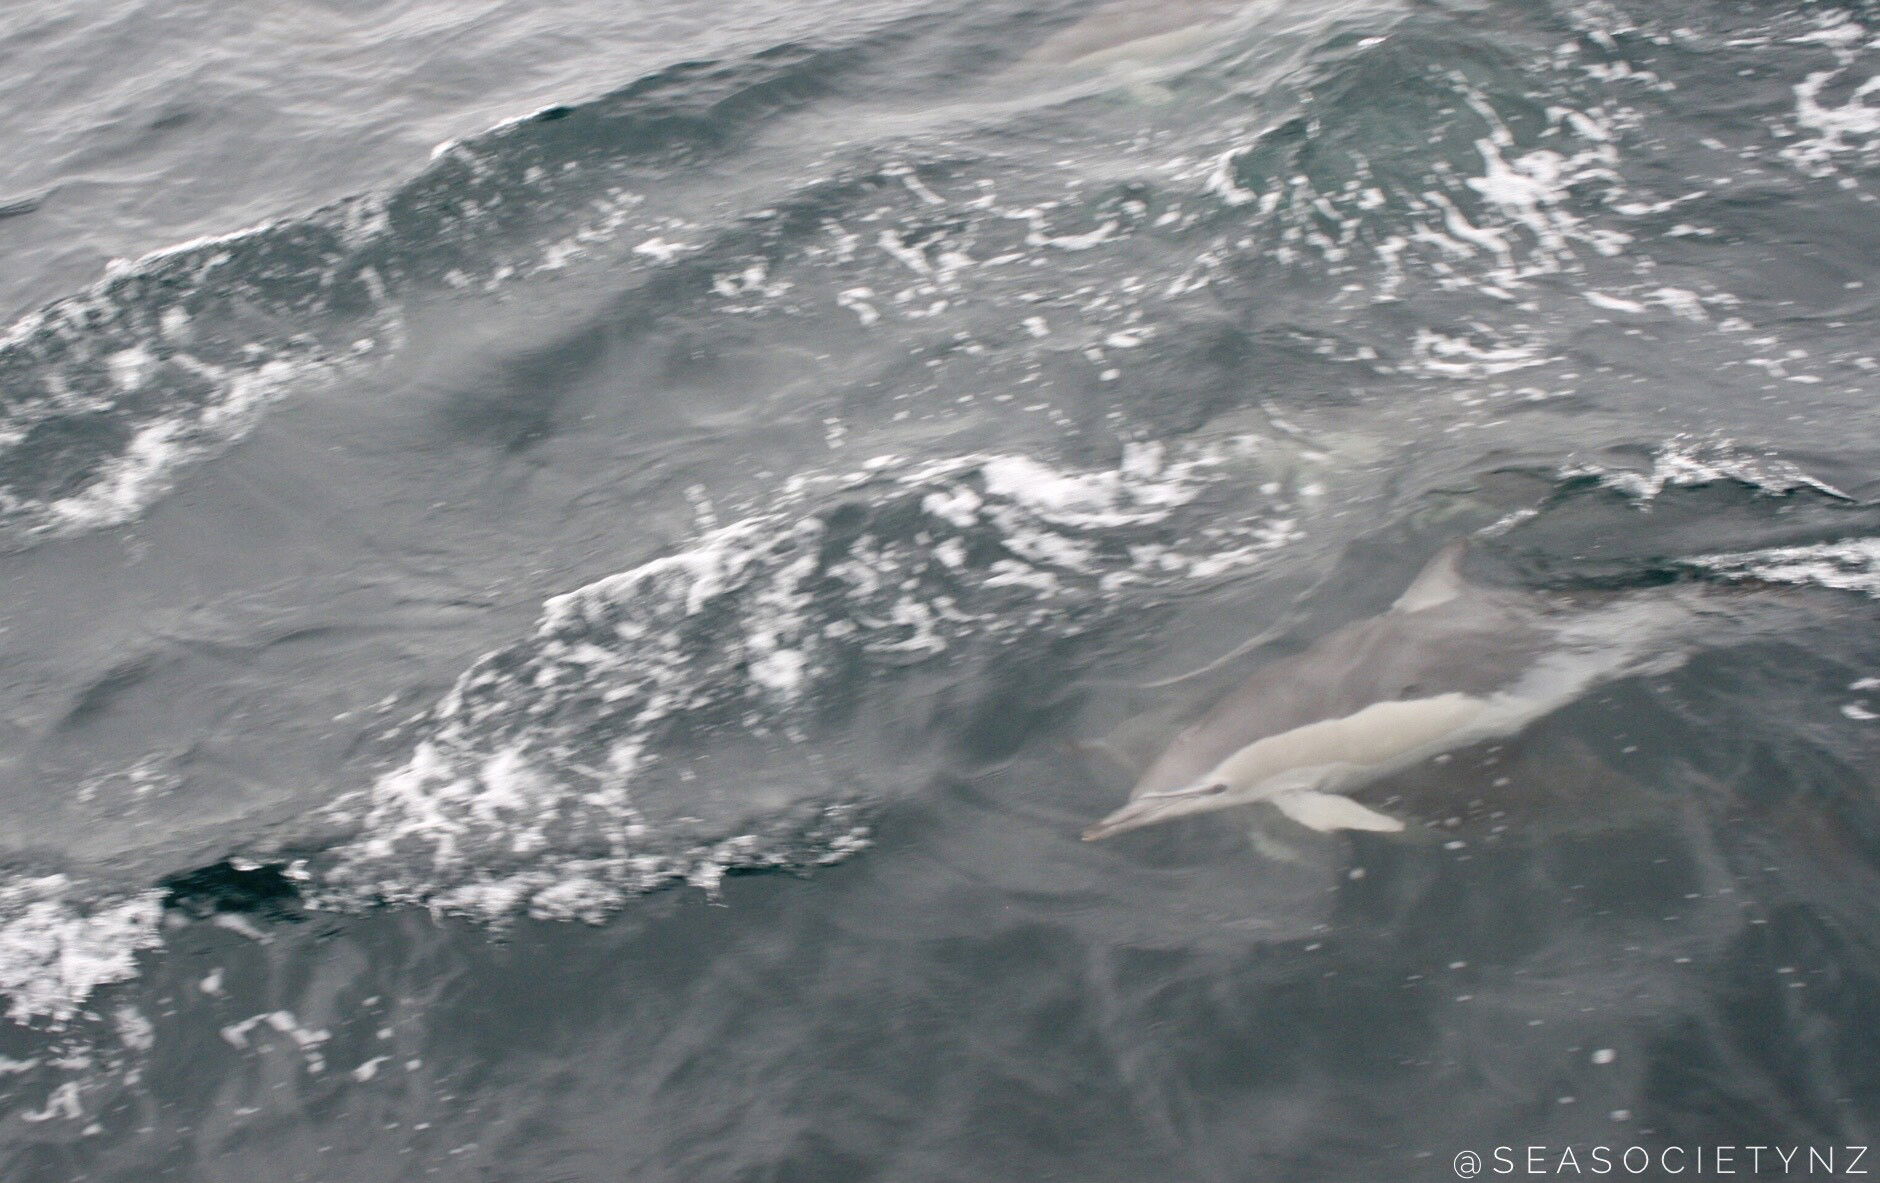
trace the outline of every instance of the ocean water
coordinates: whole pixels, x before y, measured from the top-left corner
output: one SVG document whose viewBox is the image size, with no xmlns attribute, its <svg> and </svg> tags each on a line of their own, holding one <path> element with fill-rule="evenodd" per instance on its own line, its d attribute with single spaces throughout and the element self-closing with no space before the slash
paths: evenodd
<svg viewBox="0 0 1880 1183">
<path fill-rule="evenodd" d="M 11 1180 L 1321 1180 L 1456 1178 L 1455 1155 L 1509 1146 L 1645 1148 L 1662 1178 L 1671 1146 L 1865 1146 L 1880 1121 L 1880 226 L 1880 15 L 1870 3 L 1464 0 L 671 4 L 15 2 L 0 13 L 0 251 L 0 1060 L 0 1178 Z M 1598 685 L 1521 731 L 1376 786 L 1405 833 L 1304 834 L 1277 850 L 1230 809 L 1085 844 L 1132 782 L 1098 748 L 1164 742 L 1241 678 L 1389 605 L 1440 546 L 1468 537 L 1472 577 L 1518 592 L 1623 602 L 1676 593 L 1730 602 L 1732 624 L 1682 656 Z"/>
</svg>

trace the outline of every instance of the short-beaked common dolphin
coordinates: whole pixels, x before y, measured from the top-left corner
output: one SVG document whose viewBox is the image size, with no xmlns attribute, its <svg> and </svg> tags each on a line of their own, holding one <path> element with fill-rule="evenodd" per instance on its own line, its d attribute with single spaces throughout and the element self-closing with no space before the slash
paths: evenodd
<svg viewBox="0 0 1880 1183">
<path fill-rule="evenodd" d="M 1460 569 L 1466 548 L 1459 542 L 1444 547 L 1386 612 L 1336 629 L 1303 651 L 1266 665 L 1180 733 L 1142 773 L 1126 805 L 1084 831 L 1085 840 L 1096 840 L 1191 814 L 1267 802 L 1298 823 L 1317 830 L 1401 831 L 1404 823 L 1344 794 L 1447 752 L 1511 735 L 1606 680 L 1673 667 L 1683 660 L 1704 604 L 1688 587 L 1605 597 L 1594 606 L 1532 592 L 1484 586 L 1467 580 Z"/>
</svg>

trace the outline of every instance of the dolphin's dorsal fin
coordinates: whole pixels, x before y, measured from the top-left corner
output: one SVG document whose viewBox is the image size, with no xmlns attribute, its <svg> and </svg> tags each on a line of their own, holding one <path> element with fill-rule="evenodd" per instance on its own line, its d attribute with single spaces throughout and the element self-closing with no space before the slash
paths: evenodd
<svg viewBox="0 0 1880 1183">
<path fill-rule="evenodd" d="M 1467 552 L 1466 539 L 1458 539 L 1447 544 L 1430 560 L 1391 607 L 1394 612 L 1413 613 L 1445 603 L 1458 597 L 1468 584 L 1461 572 L 1461 564 Z"/>
</svg>

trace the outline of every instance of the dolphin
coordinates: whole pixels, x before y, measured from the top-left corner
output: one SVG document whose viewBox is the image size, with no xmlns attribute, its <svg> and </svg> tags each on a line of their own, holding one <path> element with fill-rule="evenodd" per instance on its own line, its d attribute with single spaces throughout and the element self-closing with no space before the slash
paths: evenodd
<svg viewBox="0 0 1880 1183">
<path fill-rule="evenodd" d="M 1466 542 L 1445 545 L 1386 612 L 1338 628 L 1298 654 L 1270 662 L 1175 737 L 1141 774 L 1125 805 L 1085 830 L 1084 840 L 1098 840 L 1184 816 L 1255 803 L 1268 803 L 1292 820 L 1314 830 L 1402 831 L 1404 822 L 1352 799 L 1348 793 L 1449 752 L 1508 737 L 1607 680 L 1675 668 L 1689 654 L 1694 625 L 1708 613 L 1698 588 L 1685 587 L 1586 601 L 1474 584 L 1463 575 Z"/>
<path fill-rule="evenodd" d="M 1026 53 L 1022 64 L 1027 68 L 1103 66 L 1120 62 L 1162 58 L 1205 42 L 1216 25 L 1249 6 L 1247 0 L 1113 0 L 1072 25 L 1052 35 Z"/>
</svg>

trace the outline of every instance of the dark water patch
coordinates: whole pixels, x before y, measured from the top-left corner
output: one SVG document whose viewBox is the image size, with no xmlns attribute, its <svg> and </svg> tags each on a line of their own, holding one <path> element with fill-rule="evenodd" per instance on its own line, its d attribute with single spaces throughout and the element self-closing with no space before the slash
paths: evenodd
<svg viewBox="0 0 1880 1183">
<path fill-rule="evenodd" d="M 287 864 L 224 860 L 196 870 L 165 878 L 159 885 L 164 891 L 164 907 L 180 909 L 199 918 L 221 912 L 249 913 L 273 920 L 285 919 L 296 914 L 300 890 Z"/>
</svg>

